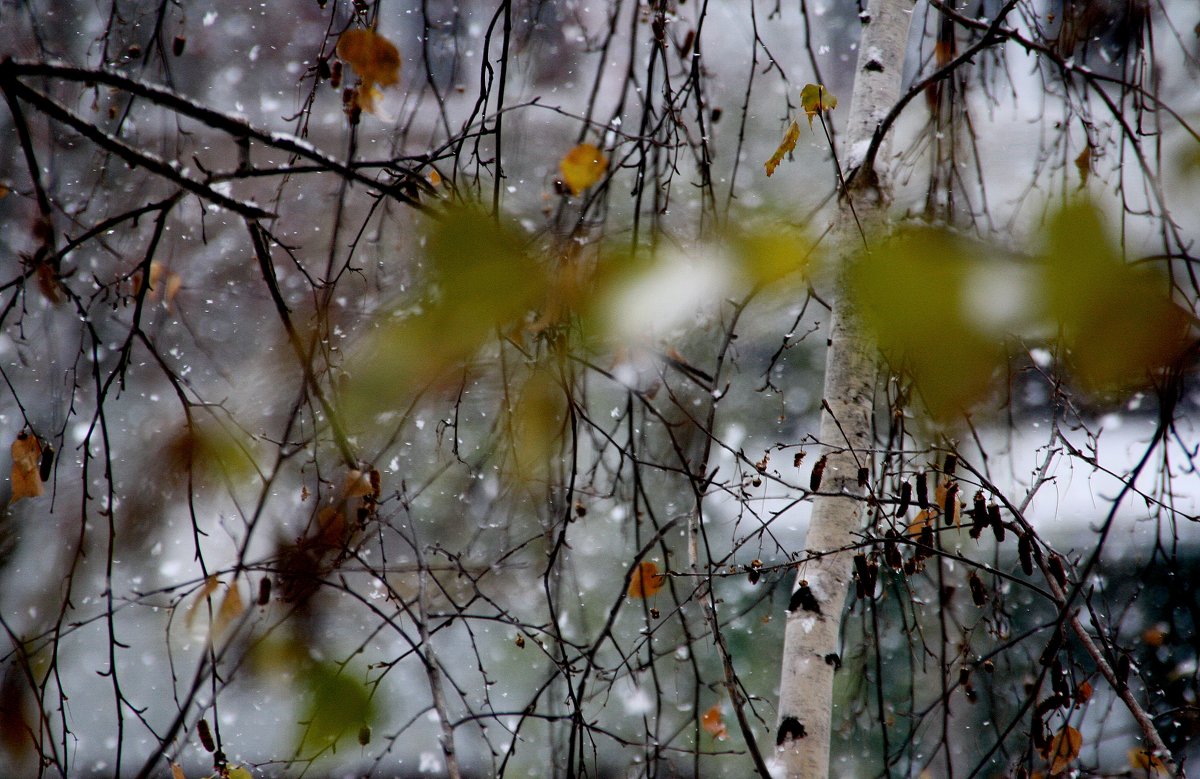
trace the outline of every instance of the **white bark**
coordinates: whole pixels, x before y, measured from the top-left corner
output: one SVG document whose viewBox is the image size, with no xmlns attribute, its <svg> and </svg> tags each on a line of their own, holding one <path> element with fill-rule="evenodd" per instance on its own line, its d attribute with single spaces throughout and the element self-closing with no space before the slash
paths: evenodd
<svg viewBox="0 0 1200 779">
<path fill-rule="evenodd" d="M 871 465 L 871 424 L 875 375 L 874 346 L 863 332 L 843 289 L 847 266 L 863 247 L 862 229 L 868 238 L 885 227 L 890 188 L 887 172 L 878 168 L 888 157 L 881 146 L 875 171 L 859 171 L 842 203 L 834 237 L 840 264 L 835 276 L 823 396 L 825 403 L 818 434 L 827 460 L 806 539 L 806 555 L 824 555 L 801 564 L 793 590 L 794 608 L 788 611 L 782 662 L 777 755 L 789 778 L 822 779 L 829 775 L 833 678 L 840 661 L 839 637 L 843 610 L 851 578 L 852 552 L 825 553 L 847 546 L 862 522 L 863 490 L 857 485 L 858 468 Z M 913 0 L 872 0 L 862 33 L 855 84 L 846 131 L 846 172 L 859 165 L 879 123 L 899 97 Z M 807 585 L 816 603 L 795 594 Z"/>
</svg>

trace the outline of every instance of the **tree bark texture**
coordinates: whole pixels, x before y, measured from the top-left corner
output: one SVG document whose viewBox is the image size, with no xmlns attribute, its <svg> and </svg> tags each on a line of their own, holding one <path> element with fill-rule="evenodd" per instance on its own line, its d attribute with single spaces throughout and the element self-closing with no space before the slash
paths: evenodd
<svg viewBox="0 0 1200 779">
<path fill-rule="evenodd" d="M 844 288 L 849 265 L 873 236 L 879 236 L 886 227 L 890 187 L 887 170 L 857 171 L 879 123 L 899 98 L 913 4 L 912 0 L 872 0 L 863 21 L 855 84 L 845 136 L 847 153 L 842 166 L 851 182 L 843 196 L 833 236 L 837 256 L 819 435 L 825 467 L 813 503 L 804 559 L 799 568 L 788 608 L 782 663 L 778 729 L 776 734 L 777 756 L 787 777 L 819 779 L 829 776 L 834 674 L 840 665 L 839 631 L 851 578 L 852 552 L 838 551 L 849 545 L 862 523 L 864 495 L 858 479 L 859 468 L 871 468 L 873 399 L 876 370 L 874 345 L 864 332 Z M 888 157 L 881 146 L 877 166 L 886 166 Z"/>
</svg>

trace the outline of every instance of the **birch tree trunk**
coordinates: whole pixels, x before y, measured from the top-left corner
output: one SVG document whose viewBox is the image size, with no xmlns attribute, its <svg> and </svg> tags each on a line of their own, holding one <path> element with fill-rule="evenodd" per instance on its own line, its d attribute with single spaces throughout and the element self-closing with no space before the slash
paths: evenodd
<svg viewBox="0 0 1200 779">
<path fill-rule="evenodd" d="M 885 170 L 860 170 L 842 199 L 833 236 L 837 256 L 819 437 L 825 464 L 806 539 L 805 561 L 799 568 L 788 610 L 782 661 L 777 752 L 788 777 L 822 779 L 829 775 L 833 680 L 840 661 L 839 633 L 851 577 L 852 553 L 841 550 L 861 525 L 864 502 L 857 472 L 871 464 L 873 398 L 876 369 L 873 345 L 865 335 L 844 288 L 848 267 L 867 241 L 886 227 L 890 183 Z M 898 98 L 914 0 L 872 0 L 863 22 L 855 84 L 845 136 L 849 153 L 842 167 L 849 172 L 861 163 L 877 126 Z M 883 146 L 874 158 L 886 166 L 887 154 Z"/>
</svg>

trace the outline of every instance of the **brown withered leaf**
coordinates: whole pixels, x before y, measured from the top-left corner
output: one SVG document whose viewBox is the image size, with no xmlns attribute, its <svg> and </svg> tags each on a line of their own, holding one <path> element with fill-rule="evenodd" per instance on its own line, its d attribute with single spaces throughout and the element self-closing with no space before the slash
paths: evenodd
<svg viewBox="0 0 1200 779">
<path fill-rule="evenodd" d="M 12 493 L 11 502 L 28 497 L 39 497 L 45 492 L 40 476 L 40 467 L 42 448 L 37 437 L 23 430 L 17 437 L 11 446 L 12 460 L 11 477 Z"/>
</svg>

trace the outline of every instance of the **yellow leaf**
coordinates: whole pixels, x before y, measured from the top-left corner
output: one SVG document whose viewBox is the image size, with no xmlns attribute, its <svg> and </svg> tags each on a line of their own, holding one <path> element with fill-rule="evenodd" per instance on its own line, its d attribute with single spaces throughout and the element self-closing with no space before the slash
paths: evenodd
<svg viewBox="0 0 1200 779">
<path fill-rule="evenodd" d="M 838 101 L 836 97 L 831 94 L 820 84 L 805 84 L 801 92 L 801 104 L 807 116 L 811 128 L 814 117 L 821 112 L 836 109 Z"/>
<path fill-rule="evenodd" d="M 376 100 L 380 97 L 379 87 L 387 87 L 398 83 L 401 64 L 399 52 L 391 42 L 369 29 L 349 29 L 341 35 L 336 46 L 336 53 L 341 60 L 351 66 L 357 74 L 361 83 L 358 93 L 358 104 L 364 110 L 374 113 Z"/>
<path fill-rule="evenodd" d="M 936 505 L 942 508 L 943 513 L 950 484 L 950 480 L 946 479 L 941 481 L 935 488 L 935 495 Z M 952 509 L 953 513 L 952 522 L 947 522 L 943 519 L 944 524 L 951 524 L 961 527 L 962 518 L 961 511 L 963 504 L 961 500 L 956 499 Z"/>
<path fill-rule="evenodd" d="M 790 123 L 783 139 L 776 150 L 765 164 L 766 175 L 770 177 L 786 155 L 793 151 L 799 138 L 800 129 L 798 123 L 794 121 Z"/>
<path fill-rule="evenodd" d="M 168 277 L 164 294 L 164 303 L 169 312 L 172 308 L 174 299 L 182 287 L 182 279 L 179 274 L 172 272 Z"/>
<path fill-rule="evenodd" d="M 151 263 L 148 283 L 147 296 L 149 300 L 157 300 L 160 287 L 160 282 L 164 282 L 164 291 L 162 299 L 166 308 L 171 311 L 174 298 L 182 287 L 182 279 L 178 273 L 166 270 L 162 263 L 156 261 Z"/>
<path fill-rule="evenodd" d="M 643 598 L 655 595 L 662 587 L 666 579 L 665 575 L 659 573 L 657 565 L 651 561 L 641 561 L 633 574 L 627 591 L 628 597 Z"/>
<path fill-rule="evenodd" d="M 172 779 L 186 779 L 186 776 L 181 766 L 177 763 L 171 763 L 171 767 Z"/>
<path fill-rule="evenodd" d="M 185 626 L 190 629 L 194 622 L 199 609 L 202 605 L 207 603 L 209 598 L 216 590 L 220 584 L 219 579 L 214 575 L 210 575 L 207 579 L 189 608 L 186 614 L 184 622 Z"/>
<path fill-rule="evenodd" d="M 253 775 L 245 767 L 236 765 L 234 766 L 230 766 L 227 771 L 227 779 L 253 779 Z"/>
<path fill-rule="evenodd" d="M 1133 748 L 1128 751 L 1128 758 L 1130 766 L 1136 771 L 1145 773 L 1150 776 L 1165 776 L 1169 773 L 1165 764 L 1161 758 L 1144 749 Z"/>
<path fill-rule="evenodd" d="M 715 704 L 702 714 L 701 724 L 704 731 L 718 740 L 725 740 L 728 736 L 728 731 L 723 719 L 720 704 Z"/>
<path fill-rule="evenodd" d="M 214 621 L 212 633 L 217 636 L 223 635 L 237 620 L 245 612 L 245 605 L 242 598 L 238 582 L 235 580 L 228 588 L 222 601 Z"/>
<path fill-rule="evenodd" d="M 1052 740 L 1046 757 L 1050 764 L 1050 771 L 1051 775 L 1059 774 L 1066 770 L 1070 763 L 1078 757 L 1082 744 L 1082 737 L 1079 731 L 1068 725 L 1058 732 Z"/>
<path fill-rule="evenodd" d="M 11 446 L 12 460 L 11 476 L 12 492 L 11 501 L 15 502 L 21 498 L 42 496 L 44 489 L 39 475 L 42 447 L 37 437 L 27 432 L 22 431 Z"/>
<path fill-rule="evenodd" d="M 599 148 L 589 143 L 583 143 L 572 148 L 560 161 L 560 171 L 564 182 L 572 192 L 576 196 L 599 181 L 607 169 L 607 160 Z"/>
</svg>

